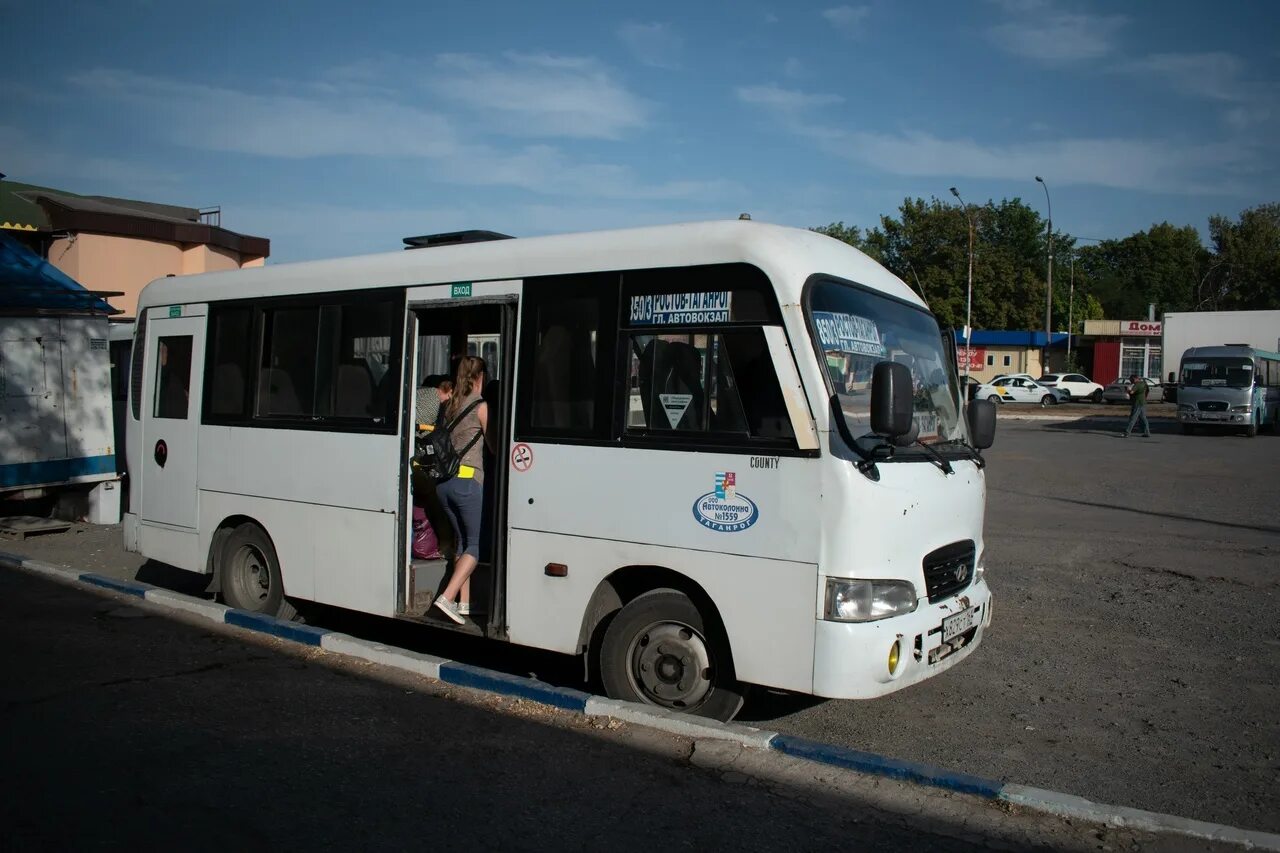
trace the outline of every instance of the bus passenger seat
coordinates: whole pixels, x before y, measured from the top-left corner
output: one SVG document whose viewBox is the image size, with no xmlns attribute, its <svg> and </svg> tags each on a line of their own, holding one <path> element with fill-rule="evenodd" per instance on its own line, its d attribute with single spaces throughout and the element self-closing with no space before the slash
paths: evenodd
<svg viewBox="0 0 1280 853">
<path fill-rule="evenodd" d="M 235 363 L 222 363 L 215 366 L 213 381 L 213 391 L 211 401 L 211 414 L 241 414 L 244 401 L 244 383 L 243 374 L 239 365 Z"/>
<path fill-rule="evenodd" d="M 335 384 L 336 390 L 334 405 L 335 416 L 358 417 L 365 417 L 370 414 L 374 393 L 373 380 L 368 368 L 362 363 L 344 363 L 338 365 Z"/>
<path fill-rule="evenodd" d="M 571 372 L 571 342 L 568 330 L 563 325 L 556 325 L 549 328 L 539 342 L 537 360 L 534 370 L 533 425 L 563 429 L 571 425 L 568 395 Z"/>
<path fill-rule="evenodd" d="M 258 414 L 262 415 L 281 414 L 285 415 L 308 414 L 301 411 L 299 400 L 290 375 L 281 368 L 265 368 L 260 372 L 258 403 Z"/>
</svg>

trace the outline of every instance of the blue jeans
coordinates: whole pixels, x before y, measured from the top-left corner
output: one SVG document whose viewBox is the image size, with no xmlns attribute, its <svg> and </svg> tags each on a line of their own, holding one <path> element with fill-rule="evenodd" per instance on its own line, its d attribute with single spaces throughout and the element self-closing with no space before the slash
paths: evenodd
<svg viewBox="0 0 1280 853">
<path fill-rule="evenodd" d="M 455 558 L 467 554 L 478 560 L 483 506 L 483 486 L 473 478 L 455 477 L 437 485 L 437 494 L 453 528 L 456 553 Z"/>
<path fill-rule="evenodd" d="M 1145 406 L 1137 406 L 1132 408 L 1128 424 L 1125 430 L 1125 436 L 1134 431 L 1135 426 L 1140 418 L 1143 428 L 1144 435 L 1150 436 L 1150 428 L 1148 420 L 1145 413 Z"/>
</svg>

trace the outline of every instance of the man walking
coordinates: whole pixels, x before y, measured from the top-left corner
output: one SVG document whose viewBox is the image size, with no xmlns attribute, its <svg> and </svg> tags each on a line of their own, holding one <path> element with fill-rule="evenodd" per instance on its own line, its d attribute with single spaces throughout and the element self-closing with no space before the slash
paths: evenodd
<svg viewBox="0 0 1280 853">
<path fill-rule="evenodd" d="M 1144 430 L 1144 437 L 1150 437 L 1150 427 L 1145 411 L 1145 404 L 1149 389 L 1147 382 L 1136 375 L 1130 375 L 1130 386 L 1127 392 L 1131 401 L 1131 410 L 1129 420 L 1122 437 L 1127 438 L 1140 419 Z"/>
</svg>

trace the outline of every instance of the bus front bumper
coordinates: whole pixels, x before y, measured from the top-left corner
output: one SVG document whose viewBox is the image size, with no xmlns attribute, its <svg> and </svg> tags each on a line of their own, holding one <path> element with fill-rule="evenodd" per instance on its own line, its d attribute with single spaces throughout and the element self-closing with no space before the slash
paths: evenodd
<svg viewBox="0 0 1280 853">
<path fill-rule="evenodd" d="M 1254 412 L 1221 411 L 1207 412 L 1181 410 L 1177 413 L 1179 420 L 1184 423 L 1214 425 L 1223 425 L 1227 424 L 1246 425 L 1253 421 Z"/>
<path fill-rule="evenodd" d="M 816 622 L 813 694 L 821 697 L 843 699 L 867 699 L 885 695 L 943 672 L 960 662 L 978 647 L 991 620 L 992 596 L 985 579 L 980 579 L 958 595 L 936 604 L 925 604 L 910 614 L 869 623 L 850 623 L 821 620 Z M 943 641 L 943 622 L 955 616 L 963 623 L 972 619 L 972 626 Z M 891 650 L 897 644 L 897 667 L 890 671 Z"/>
</svg>

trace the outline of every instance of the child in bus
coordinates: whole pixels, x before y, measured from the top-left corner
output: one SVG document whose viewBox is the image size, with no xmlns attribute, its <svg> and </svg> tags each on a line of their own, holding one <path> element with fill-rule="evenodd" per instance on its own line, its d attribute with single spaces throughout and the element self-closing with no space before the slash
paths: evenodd
<svg viewBox="0 0 1280 853">
<path fill-rule="evenodd" d="M 437 492 L 453 528 L 456 551 L 452 574 L 445 588 L 433 605 L 447 617 L 458 624 L 465 624 L 465 615 L 471 612 L 469 579 L 478 562 L 483 500 L 484 461 L 481 440 L 493 451 L 493 436 L 488 430 L 488 406 L 481 398 L 486 372 L 485 360 L 474 356 L 464 356 L 459 362 L 456 379 L 441 413 L 440 425 L 450 425 L 450 440 L 461 459 L 461 466 L 457 475 L 437 485 Z"/>
</svg>

